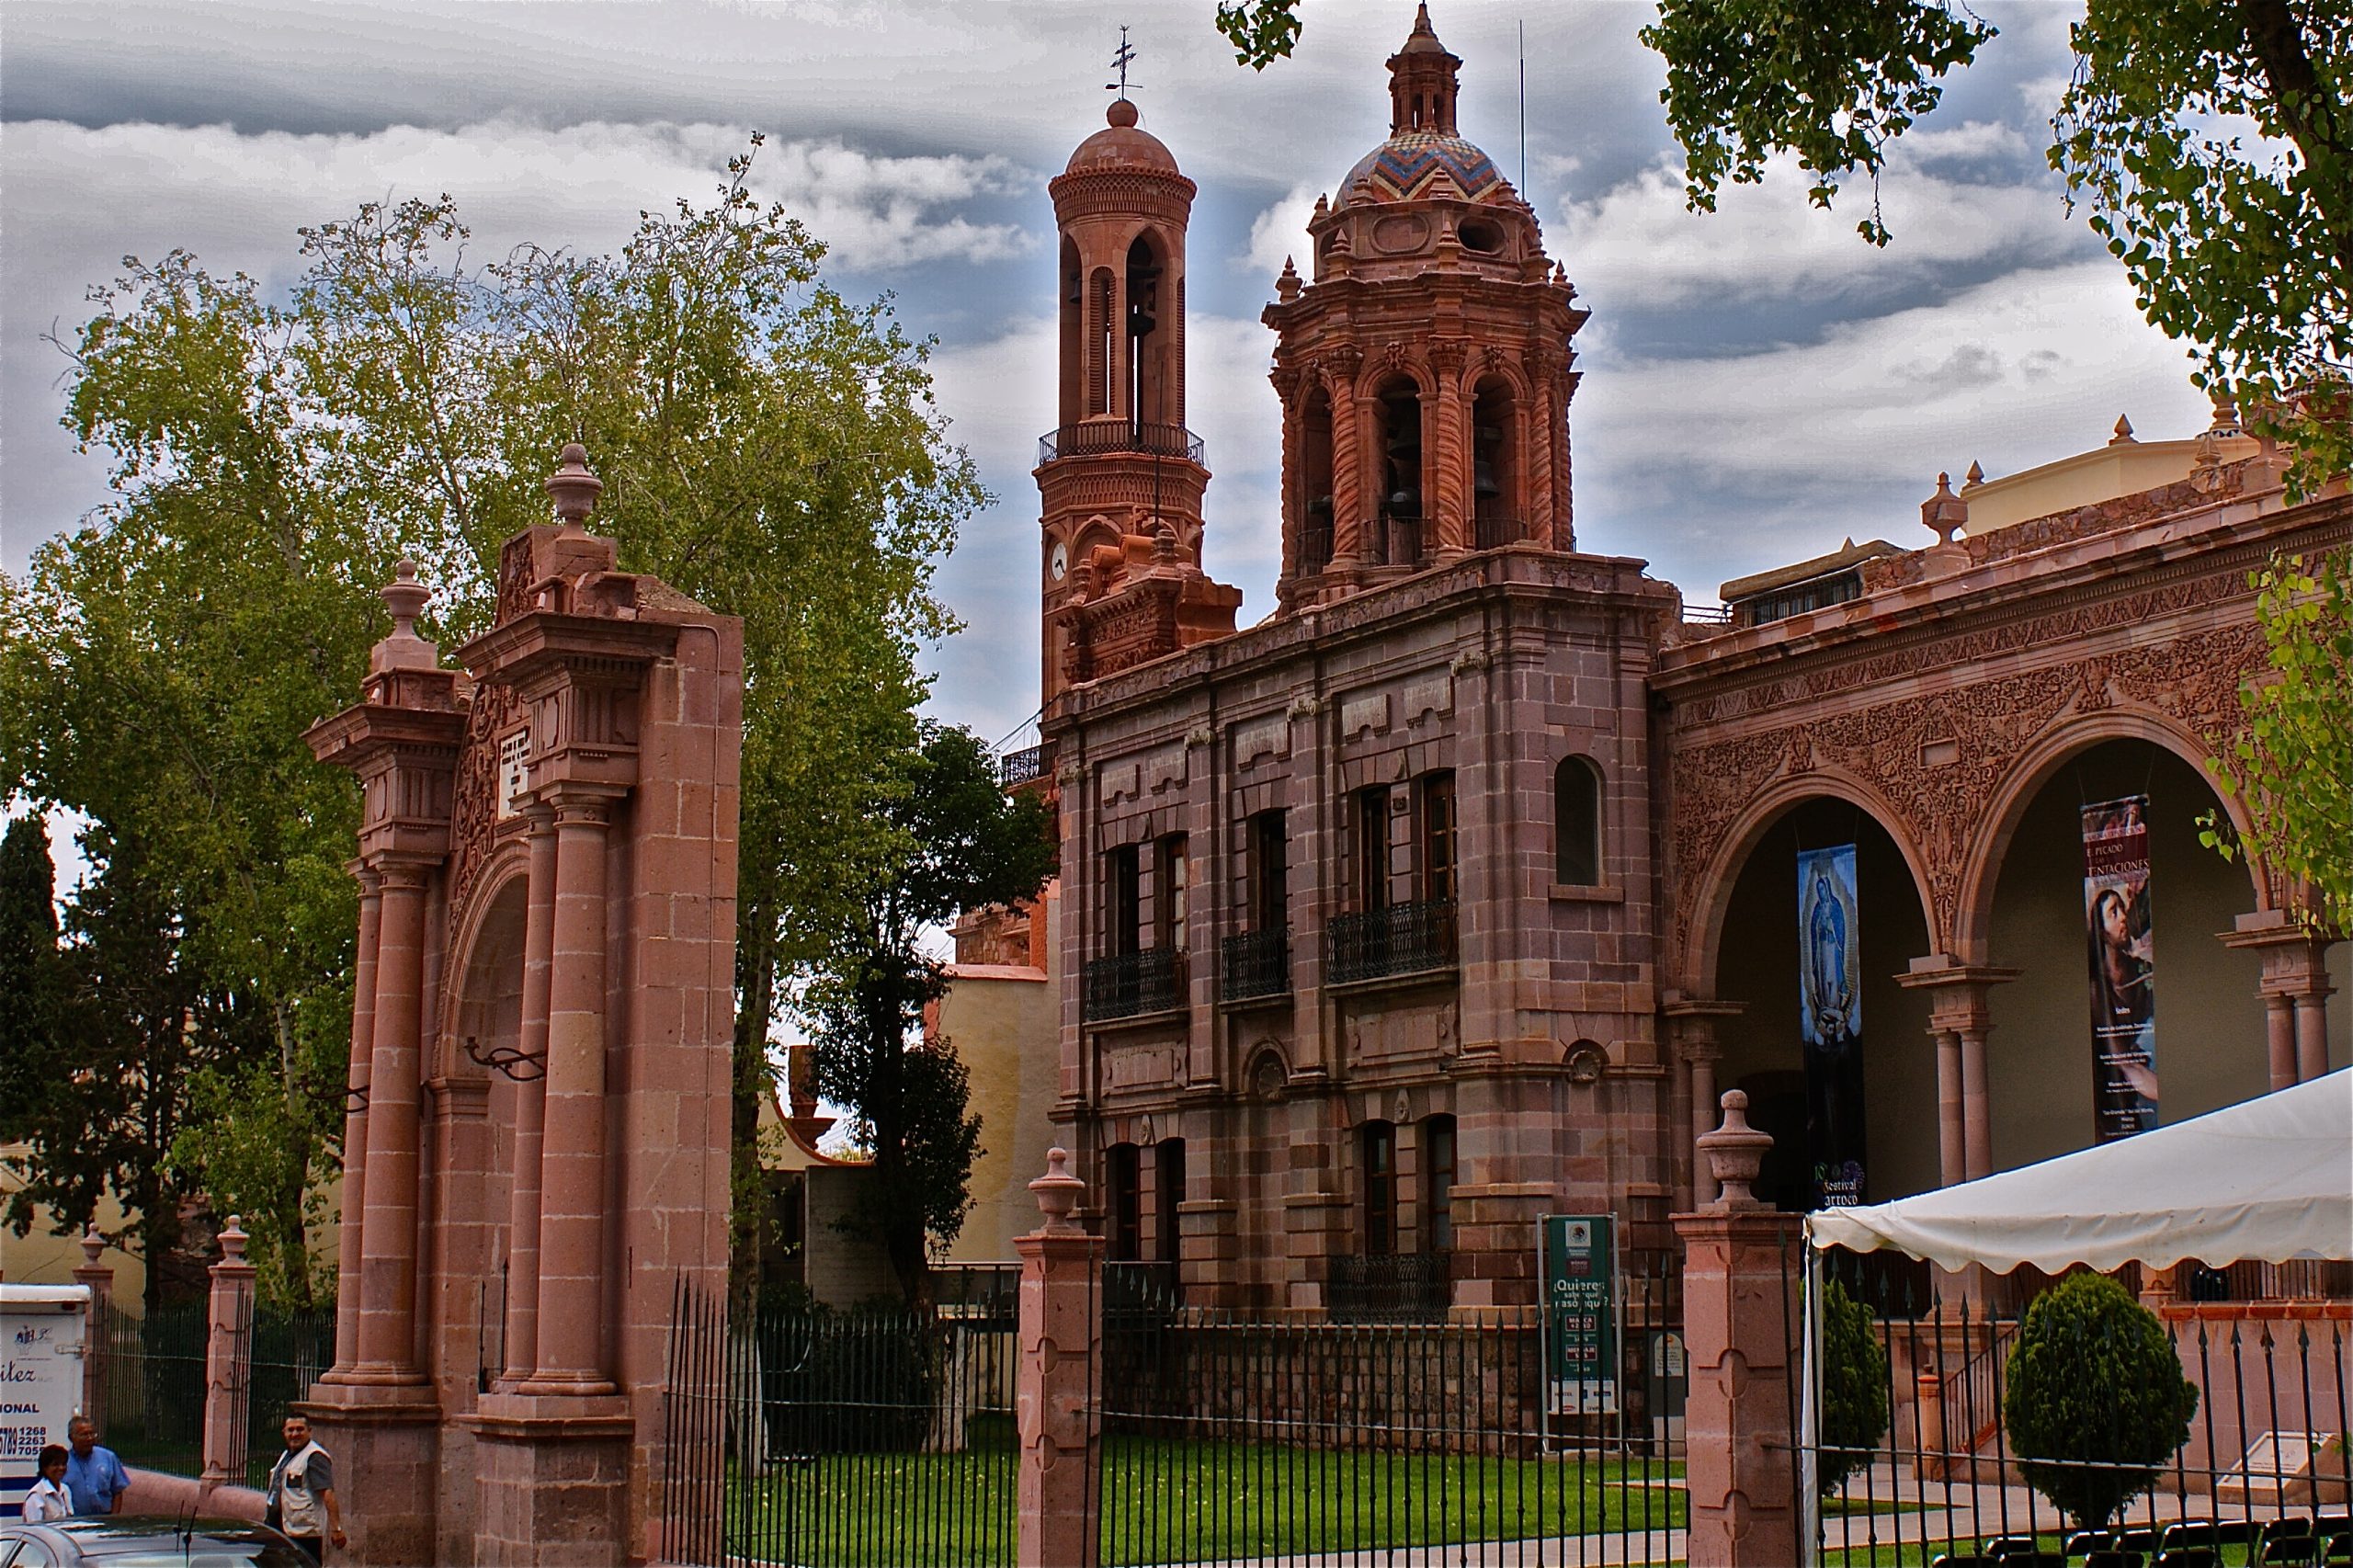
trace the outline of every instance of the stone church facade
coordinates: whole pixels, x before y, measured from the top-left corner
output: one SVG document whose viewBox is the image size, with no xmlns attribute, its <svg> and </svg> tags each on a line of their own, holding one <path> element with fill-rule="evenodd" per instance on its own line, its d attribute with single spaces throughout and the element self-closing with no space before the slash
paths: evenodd
<svg viewBox="0 0 2353 1568">
<path fill-rule="evenodd" d="M 1583 310 L 1525 201 L 1456 124 L 1458 67 L 1424 14 L 1391 62 L 1392 131 L 1314 210 L 1307 276 L 1287 265 L 1266 312 L 1282 422 L 1282 564 L 1272 615 L 1237 630 L 1239 597 L 1200 566 L 1206 455 L 1184 427 L 1184 238 L 1193 186 L 1123 100 L 1051 187 L 1062 232 L 1060 424 L 1040 446 L 1043 744 L 1014 766 L 1059 801 L 1063 859 L 1046 965 L 1061 995 L 1053 1136 L 1075 1151 L 1112 1255 L 1172 1264 L 1189 1299 L 1267 1311 L 1431 1311 L 1533 1301 L 1537 1216 L 1612 1211 L 1630 1246 L 1671 1246 L 1666 1215 L 1713 1196 L 1690 1151 L 1722 1087 L 1787 1088 L 1797 1050 L 1757 966 L 1791 937 L 1783 841 L 1820 821 L 1857 840 L 1872 903 L 1863 950 L 1876 1199 L 2061 1152 L 2051 1084 L 2089 1082 L 2085 1028 L 2081 895 L 2038 849 L 2062 788 L 2147 780 L 2177 827 L 2206 809 L 2243 820 L 2199 775 L 2262 655 L 2247 573 L 2273 554 L 2344 547 L 2353 514 L 2343 490 L 2289 505 L 2278 451 L 2241 432 L 2227 406 L 2194 440 L 2113 443 L 2025 474 L 1939 486 L 1922 512 L 1937 541 L 1916 550 L 1874 541 L 1723 588 L 1727 611 L 1693 611 L 1641 562 L 1577 548 L 1568 419 Z M 2182 1030 L 2168 1115 L 2207 1108 L 2344 1065 L 2343 1017 L 2328 1019 L 2332 953 L 2291 917 L 2292 890 L 2211 855 L 2169 872 L 2181 924 L 2165 932 Z M 1002 946 L 1041 947 L 1018 914 L 962 925 L 960 959 L 1002 964 Z M 2043 937 L 2072 896 L 2076 935 L 2056 960 Z"/>
</svg>

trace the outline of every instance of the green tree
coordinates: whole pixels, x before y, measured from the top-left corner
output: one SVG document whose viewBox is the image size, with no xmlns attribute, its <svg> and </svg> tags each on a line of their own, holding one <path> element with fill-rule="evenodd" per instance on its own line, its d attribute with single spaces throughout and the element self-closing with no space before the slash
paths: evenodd
<svg viewBox="0 0 2353 1568">
<path fill-rule="evenodd" d="M 1822 1310 L 1822 1373 L 1816 1484 L 1821 1496 L 1831 1496 L 1848 1477 L 1867 1466 L 1889 1423 L 1889 1358 L 1869 1308 L 1850 1295 L 1836 1278 L 1825 1280 Z"/>
<path fill-rule="evenodd" d="M 0 842 L 0 995 L 8 1001 L 0 1010 L 0 1142 L 14 1142 L 37 1121 L 37 1108 L 50 1097 L 52 1078 L 62 1070 L 59 1044 L 60 932 L 54 900 L 55 877 L 45 819 L 37 813 L 11 819 Z"/>
<path fill-rule="evenodd" d="M 301 732 L 351 699 L 384 618 L 373 593 L 405 554 L 437 591 L 427 634 L 460 642 L 488 625 L 499 541 L 548 511 L 540 483 L 563 441 L 584 439 L 607 486 L 597 526 L 618 538 L 621 561 L 745 621 L 746 681 L 736 1047 L 738 1176 L 757 1177 L 751 1143 L 779 974 L 822 951 L 886 842 L 869 824 L 873 757 L 904 747 L 923 685 L 913 662 L 919 642 L 952 630 L 929 575 L 984 493 L 932 405 L 925 345 L 904 335 L 884 303 L 853 304 L 819 279 L 823 247 L 781 210 L 751 198 L 749 153 L 733 160 L 716 200 L 649 214 L 618 254 L 587 256 L 528 248 L 484 266 L 449 200 L 376 205 L 301 233 L 305 270 L 285 303 L 176 251 L 93 292 L 96 313 L 73 337 L 68 426 L 114 462 L 115 500 L 0 585 L 0 790 L 76 810 L 137 838 L 169 874 L 190 971 L 263 1028 L 199 1085 L 221 1111 L 178 1151 L 188 1177 L 238 1191 L 248 1221 L 305 1246 L 304 1202 L 335 1169 L 357 899 L 344 870 L 358 815 L 350 780 L 311 762 Z"/>
<path fill-rule="evenodd" d="M 2244 846 L 2286 879 L 2309 890 L 2311 902 L 2297 908 L 2315 927 L 2332 932 L 2353 931 L 2353 551 L 2339 551 L 2315 559 L 2279 558 L 2254 575 L 2259 621 L 2266 645 L 2267 676 L 2245 683 L 2241 693 L 2246 728 L 2209 762 L 2223 790 L 2242 801 L 2251 823 Z M 2201 827 L 2202 841 L 2230 858 L 2241 847 L 2211 812 Z"/>
<path fill-rule="evenodd" d="M 968 1114 L 969 1079 L 949 1039 L 921 1034 L 924 1009 L 944 992 L 944 967 L 924 950 L 925 934 L 959 911 L 1034 897 L 1055 865 L 1050 812 L 1035 797 L 1004 792 L 987 746 L 968 731 L 926 723 L 890 772 L 878 816 L 892 846 L 890 858 L 870 878 L 801 992 L 801 1008 L 813 1028 L 820 1094 L 850 1111 L 851 1133 L 872 1158 L 851 1222 L 879 1239 L 908 1300 L 920 1300 L 929 1244 L 952 1242 L 970 1206 L 967 1184 L 982 1131 L 979 1118 Z"/>
<path fill-rule="evenodd" d="M 2154 1483 L 2165 1461 L 2188 1440 L 2200 1391 L 2184 1377 L 2177 1352 L 2156 1318 L 2107 1277 L 2081 1272 L 2062 1281 L 2029 1305 L 2009 1361 L 2003 1413 L 2010 1449 L 2025 1479 L 2081 1528 L 2103 1528 L 2119 1509 Z"/>
<path fill-rule="evenodd" d="M 2204 378 L 2233 390 L 2257 426 L 2286 439 L 2295 455 L 2291 481 L 2307 491 L 2353 460 L 2345 403 L 2353 342 L 2353 13 L 2336 0 L 2220 0 L 2187 6 L 2164 0 L 2090 0 L 2070 33 L 2077 69 L 2054 108 L 2049 159 L 2131 282 L 2147 320 L 2198 350 Z M 1712 210 L 1722 185 L 1757 182 L 1775 154 L 1790 154 L 1811 179 L 1810 199 L 1827 210 L 1848 180 L 1868 179 L 1874 196 L 1858 231 L 1874 245 L 1890 242 L 1875 195 L 1891 143 L 1939 101 L 1945 77 L 1973 62 L 1996 30 L 1956 0 L 1663 0 L 1641 39 L 1665 60 L 1667 124 L 1685 152 L 1688 200 L 1695 210 Z M 1217 20 L 1245 62 L 1257 68 L 1290 52 L 1300 31 L 1297 0 L 1222 0 Z"/>
</svg>

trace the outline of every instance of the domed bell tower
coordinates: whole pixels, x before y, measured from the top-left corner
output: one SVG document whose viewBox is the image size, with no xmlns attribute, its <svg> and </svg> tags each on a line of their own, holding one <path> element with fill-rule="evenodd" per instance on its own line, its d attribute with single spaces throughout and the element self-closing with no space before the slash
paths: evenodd
<svg viewBox="0 0 2353 1568">
<path fill-rule="evenodd" d="M 1475 551 L 1518 546 L 1573 551 L 1567 407 L 1578 379 L 1570 341 L 1586 318 L 1561 268 L 1545 255 L 1536 216 L 1488 156 L 1458 132 L 1459 60 L 1439 42 L 1424 6 L 1404 45 L 1391 60 L 1392 132 L 1347 174 L 1336 199 L 1320 197 L 1311 219 L 1312 284 L 1288 261 L 1263 321 L 1279 334 L 1272 380 L 1283 401 L 1283 566 L 1277 591 L 1282 609 L 1315 605 Z"/>
<path fill-rule="evenodd" d="M 1203 496 L 1209 478 L 1201 442 L 1187 429 L 1185 391 L 1185 241 L 1195 184 L 1182 174 L 1165 144 L 1140 126 L 1137 107 L 1123 96 L 1108 106 L 1106 127 L 1085 140 L 1050 187 L 1059 229 L 1059 409 L 1057 427 L 1040 439 L 1041 583 L 1044 625 L 1041 695 L 1049 706 L 1063 688 L 1232 630 L 1240 592 L 1211 583 L 1200 572 Z"/>
</svg>

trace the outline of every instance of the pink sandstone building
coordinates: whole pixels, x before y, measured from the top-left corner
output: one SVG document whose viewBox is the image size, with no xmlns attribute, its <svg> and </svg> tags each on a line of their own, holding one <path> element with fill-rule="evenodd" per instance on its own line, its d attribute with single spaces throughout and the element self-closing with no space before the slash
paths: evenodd
<svg viewBox="0 0 2353 1568">
<path fill-rule="evenodd" d="M 1457 67 L 1423 15 L 1390 64 L 1392 130 L 1314 209 L 1306 272 L 1287 265 L 1266 312 L 1282 433 L 1281 566 L 1273 614 L 1238 629 L 1238 595 L 1201 568 L 1206 453 L 1185 426 L 1185 234 L 1194 185 L 1122 100 L 1050 186 L 1061 231 L 1059 425 L 1040 444 L 1043 744 L 1007 769 L 1060 801 L 1062 880 L 1040 909 L 968 917 L 958 940 L 975 988 L 1019 972 L 1059 989 L 1058 1081 L 1006 1139 L 1074 1149 L 1111 1256 L 1169 1263 L 1191 1301 L 1289 1312 L 1432 1311 L 1533 1300 L 1535 1219 L 1544 1212 L 1614 1212 L 1631 1246 L 1671 1247 L 1667 1215 L 1714 1196 L 1692 1143 L 1735 1085 L 1779 1142 L 1758 1189 L 1785 1202 L 1895 1197 L 2082 1147 L 2118 1102 L 2177 1119 L 2345 1065 L 2344 958 L 2291 918 L 2292 890 L 2198 846 L 2200 815 L 2243 821 L 2200 765 L 2239 722 L 2238 686 L 2261 665 L 2248 573 L 2272 555 L 2344 547 L 2353 531 L 2345 492 L 2289 505 L 2278 451 L 2242 433 L 2226 405 L 2194 439 L 2111 444 L 2021 474 L 1936 489 L 1921 549 L 1874 541 L 1723 587 L 1724 611 L 1693 610 L 1639 561 L 1578 548 L 1568 424 L 1583 308 L 1526 202 L 1457 125 Z M 2096 1070 L 2087 1001 L 2084 807 L 2137 799 L 2143 917 L 2154 906 L 2162 1090 L 2139 1100 Z M 1836 1035 L 1848 1074 L 1832 1096 L 1809 1080 L 1802 1038 L 1822 1017 L 1802 941 L 1799 856 L 1844 856 Z M 2133 947 L 2144 1030 L 2150 930 Z"/>
</svg>

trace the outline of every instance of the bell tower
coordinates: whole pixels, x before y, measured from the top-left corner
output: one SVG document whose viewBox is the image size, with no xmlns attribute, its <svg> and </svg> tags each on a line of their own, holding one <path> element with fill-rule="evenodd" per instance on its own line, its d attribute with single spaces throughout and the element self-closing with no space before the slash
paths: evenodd
<svg viewBox="0 0 2353 1568">
<path fill-rule="evenodd" d="M 1050 187 L 1059 227 L 1059 408 L 1057 427 L 1041 438 L 1036 476 L 1041 495 L 1042 699 L 1048 707 L 1066 687 L 1232 630 L 1240 593 L 1209 582 L 1200 570 L 1203 495 L 1209 477 L 1202 444 L 1185 426 L 1185 235 L 1195 187 L 1160 140 L 1140 128 L 1136 106 L 1123 96 L 1108 105 L 1106 127 L 1085 140 Z M 1140 593 L 1155 606 L 1146 613 L 1107 614 L 1111 600 L 1129 610 Z"/>
<path fill-rule="evenodd" d="M 1567 407 L 1578 379 L 1570 341 L 1586 317 L 1560 267 L 1546 256 L 1534 211 L 1457 125 L 1459 60 L 1438 40 L 1423 6 L 1405 43 L 1390 58 L 1392 132 L 1347 174 L 1336 199 L 1320 197 L 1310 222 L 1312 282 L 1287 262 L 1263 321 L 1279 335 L 1272 380 L 1283 402 L 1283 564 L 1277 595 L 1282 610 L 1324 602 L 1471 551 L 1516 546 L 1573 551 Z"/>
</svg>

